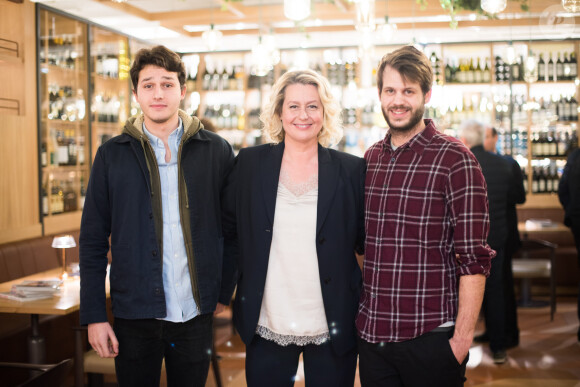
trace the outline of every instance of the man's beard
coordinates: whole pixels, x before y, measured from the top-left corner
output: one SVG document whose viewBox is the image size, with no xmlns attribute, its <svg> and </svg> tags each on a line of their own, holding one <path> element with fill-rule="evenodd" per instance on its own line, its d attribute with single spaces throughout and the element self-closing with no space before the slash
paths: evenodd
<svg viewBox="0 0 580 387">
<path fill-rule="evenodd" d="M 422 104 L 412 115 L 409 120 L 407 124 L 403 126 L 397 126 L 390 121 L 387 113 L 383 107 L 381 109 L 384 117 L 389 127 L 389 130 L 397 132 L 402 133 L 408 132 L 415 128 L 418 123 L 423 119 L 425 108 Z M 398 107 L 391 107 L 396 109 Z M 406 109 L 408 107 L 401 107 Z"/>
</svg>

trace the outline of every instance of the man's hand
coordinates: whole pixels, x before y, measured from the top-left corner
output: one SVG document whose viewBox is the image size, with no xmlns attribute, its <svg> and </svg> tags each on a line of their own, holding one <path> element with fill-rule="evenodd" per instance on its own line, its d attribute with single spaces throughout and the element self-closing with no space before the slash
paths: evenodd
<svg viewBox="0 0 580 387">
<path fill-rule="evenodd" d="M 102 323 L 94 323 L 88 325 L 88 336 L 89 342 L 92 347 L 98 354 L 101 358 L 115 358 L 118 354 L 119 344 L 112 328 L 108 322 L 104 322 Z"/>
<path fill-rule="evenodd" d="M 214 316 L 221 313 L 225 310 L 226 307 L 227 306 L 218 302 L 215 309 L 214 314 Z"/>
<path fill-rule="evenodd" d="M 471 344 L 472 340 L 467 339 L 465 340 L 459 339 L 454 336 L 449 341 L 452 350 L 459 364 L 461 364 L 465 359 L 469 351 Z"/>
</svg>

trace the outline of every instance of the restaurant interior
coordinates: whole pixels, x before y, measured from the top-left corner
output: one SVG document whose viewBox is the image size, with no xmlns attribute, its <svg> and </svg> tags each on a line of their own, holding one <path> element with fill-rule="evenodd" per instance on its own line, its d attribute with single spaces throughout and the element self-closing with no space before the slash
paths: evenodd
<svg viewBox="0 0 580 387">
<path fill-rule="evenodd" d="M 342 107 L 344 136 L 337 149 L 360 156 L 387 132 L 378 97 L 376 81 L 377 64 L 383 55 L 405 45 L 413 45 L 429 56 L 435 75 L 432 97 L 424 113 L 444 133 L 455 137 L 462 121 L 473 118 L 498 129 L 498 153 L 510 155 L 520 164 L 526 190 L 526 202 L 517 205 L 520 239 L 547 241 L 542 251 L 529 254 L 522 249 L 513 264 L 520 337 L 519 345 L 508 350 L 505 364 L 495 364 L 487 344 L 472 343 L 465 386 L 534 386 L 567 387 L 580 386 L 580 349 L 577 307 L 580 278 L 578 255 L 570 229 L 564 225 L 564 211 L 558 197 L 558 186 L 568 155 L 578 147 L 578 109 L 580 37 L 580 2 L 569 0 L 92 0 L 0 0 L 0 271 L 0 335 L 0 386 L 14 386 L 45 374 L 61 381 L 41 386 L 116 386 L 112 359 L 100 359 L 89 347 L 85 328 L 79 324 L 79 238 L 81 218 L 92 162 L 99 146 L 120 133 L 124 120 L 139 112 L 128 71 L 137 50 L 162 44 L 181 55 L 187 71 L 186 96 L 180 107 L 189 114 L 209 119 L 235 150 L 264 143 L 259 116 L 275 81 L 287 70 L 310 67 L 326 77 Z M 245 387 L 245 349 L 232 324 L 230 307 L 214 320 L 214 353 L 206 386 Z M 304 369 L 300 366 L 295 385 L 304 386 Z M 24 281 L 42 281 L 41 289 L 31 289 Z M 486 329 L 481 317 L 476 328 L 477 335 Z M 27 300 L 12 295 L 17 287 Z M 357 371 L 355 386 L 361 386 Z"/>
</svg>

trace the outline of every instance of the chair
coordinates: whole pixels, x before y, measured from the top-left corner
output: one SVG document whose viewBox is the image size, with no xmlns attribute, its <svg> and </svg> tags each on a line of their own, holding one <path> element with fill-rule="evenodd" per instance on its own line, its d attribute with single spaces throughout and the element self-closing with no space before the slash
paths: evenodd
<svg viewBox="0 0 580 387">
<path fill-rule="evenodd" d="M 93 350 L 85 351 L 85 342 L 87 341 L 84 337 L 84 333 L 88 329 L 84 327 L 75 328 L 75 387 L 84 387 L 84 373 L 88 374 L 88 387 L 104 387 L 104 374 L 115 374 L 115 364 L 113 358 L 102 358 Z M 217 387 L 223 387 L 219 365 L 218 357 L 214 349 L 211 358 L 211 363 L 216 382 Z M 162 364 L 162 370 L 165 366 L 165 360 Z"/>
<path fill-rule="evenodd" d="M 547 241 L 536 239 L 523 239 L 521 247 L 512 259 L 512 263 L 513 277 L 521 279 L 520 292 L 520 306 L 527 307 L 541 306 L 540 302 L 531 300 L 531 280 L 534 278 L 549 278 L 550 286 L 550 316 L 552 322 L 556 308 L 556 296 L 555 273 L 556 260 L 555 259 L 555 252 L 557 245 Z"/>
<path fill-rule="evenodd" d="M 73 364 L 73 359 L 66 359 L 57 364 L 40 364 L 18 363 L 10 363 L 0 362 L 0 368 L 29 370 L 31 376 L 25 381 L 18 385 L 17 387 L 62 387 L 65 383 L 66 379 L 69 374 Z"/>
</svg>

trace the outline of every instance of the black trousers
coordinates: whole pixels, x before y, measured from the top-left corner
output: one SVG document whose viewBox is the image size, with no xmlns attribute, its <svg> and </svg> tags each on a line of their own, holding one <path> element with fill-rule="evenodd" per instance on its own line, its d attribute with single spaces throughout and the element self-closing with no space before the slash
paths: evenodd
<svg viewBox="0 0 580 387">
<path fill-rule="evenodd" d="M 389 343 L 370 343 L 359 338 L 359 370 L 362 387 L 452 387 L 463 386 L 466 379 L 465 374 L 469 354 L 460 365 L 455 357 L 448 340 L 453 334 L 453 328 L 445 332 L 429 332 L 414 339 L 401 342 Z"/>
<path fill-rule="evenodd" d="M 295 384 L 300 354 L 302 353 L 304 363 L 305 387 L 320 387 L 324 386 L 341 387 L 352 387 L 354 383 L 357 359 L 357 352 L 355 348 L 343 355 L 336 355 L 329 341 L 320 345 L 310 345 L 300 346 L 294 345 L 282 346 L 256 335 L 246 349 L 246 378 L 248 387 L 291 387 Z"/>
<path fill-rule="evenodd" d="M 510 249 L 506 248 L 504 258 L 504 296 L 505 318 L 505 322 L 504 347 L 513 347 L 519 345 L 519 331 L 517 313 L 517 305 L 514 286 L 512 259 L 514 252 Z"/>
<path fill-rule="evenodd" d="M 504 291 L 505 287 L 504 280 L 504 248 L 496 249 L 497 255 L 491 260 L 492 264 L 490 274 L 486 281 L 483 303 L 482 307 L 485 320 L 486 331 L 490 340 L 489 344 L 491 351 L 497 351 L 505 349 L 505 304 Z"/>
<path fill-rule="evenodd" d="M 162 361 L 165 357 L 165 364 L 168 387 L 184 386 L 201 387 L 205 386 L 213 347 L 212 326 L 213 314 L 205 314 L 194 318 L 184 323 L 175 323 L 154 319 L 135 320 L 115 319 L 114 324 L 114 330 L 119 342 L 119 353 L 115 360 L 115 365 L 118 383 L 122 387 L 158 387 L 160 383 Z"/>
<path fill-rule="evenodd" d="M 574 222 L 573 226 L 571 228 L 574 238 L 576 246 L 577 252 L 577 253 L 578 264 L 580 268 L 580 224 L 576 224 L 580 222 L 580 220 Z M 579 291 L 578 298 L 577 313 L 579 321 L 580 321 L 580 282 L 579 285 Z M 579 326 L 578 333 L 578 341 L 580 341 L 580 328 Z"/>
</svg>

